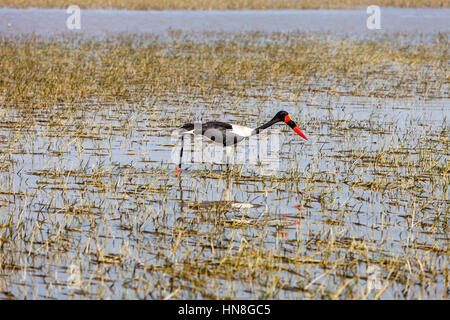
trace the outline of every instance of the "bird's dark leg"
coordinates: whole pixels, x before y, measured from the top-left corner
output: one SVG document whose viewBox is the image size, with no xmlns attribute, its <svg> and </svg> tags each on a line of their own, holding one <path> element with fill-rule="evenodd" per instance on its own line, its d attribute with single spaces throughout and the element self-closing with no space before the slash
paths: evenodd
<svg viewBox="0 0 450 320">
<path fill-rule="evenodd" d="M 182 135 L 181 138 L 181 146 L 179 162 L 178 166 L 176 170 L 178 172 L 182 171 L 181 170 L 182 160 L 183 153 L 184 141 L 184 135 Z"/>
<path fill-rule="evenodd" d="M 226 172 L 229 173 L 230 169 L 230 154 L 232 151 L 232 146 L 227 146 L 225 147 L 226 161 Z"/>
<path fill-rule="evenodd" d="M 183 194 L 182 183 L 182 179 L 179 179 L 179 183 L 180 195 L 180 210 L 181 214 L 183 214 L 184 204 Z"/>
</svg>

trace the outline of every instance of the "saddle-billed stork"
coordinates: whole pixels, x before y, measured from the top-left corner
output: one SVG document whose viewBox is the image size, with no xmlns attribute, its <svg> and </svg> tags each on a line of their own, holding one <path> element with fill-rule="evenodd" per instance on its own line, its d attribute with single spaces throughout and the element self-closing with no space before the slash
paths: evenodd
<svg viewBox="0 0 450 320">
<path fill-rule="evenodd" d="M 286 111 L 279 111 L 270 121 L 254 129 L 248 127 L 216 121 L 212 121 L 196 125 L 193 123 L 184 124 L 180 129 L 181 138 L 182 138 L 179 164 L 176 170 L 177 172 L 181 171 L 182 158 L 183 154 L 183 149 L 184 135 L 188 134 L 199 135 L 211 142 L 222 145 L 225 147 L 236 144 L 246 138 L 258 134 L 263 130 L 279 122 L 285 122 L 290 127 L 299 135 L 306 140 L 308 140 Z"/>
</svg>

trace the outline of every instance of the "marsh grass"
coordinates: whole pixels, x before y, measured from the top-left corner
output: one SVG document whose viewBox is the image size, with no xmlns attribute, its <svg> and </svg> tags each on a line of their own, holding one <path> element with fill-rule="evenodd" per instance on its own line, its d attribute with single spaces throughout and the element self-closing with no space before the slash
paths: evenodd
<svg viewBox="0 0 450 320">
<path fill-rule="evenodd" d="M 365 7 L 375 4 L 370 0 L 339 0 L 335 1 L 311 0 L 239 0 L 195 0 L 191 1 L 185 0 L 154 0 L 150 1 L 142 0 L 132 0 L 128 1 L 118 0 L 79 0 L 75 3 L 82 8 L 116 8 L 121 9 L 144 10 L 155 9 L 153 10 L 183 9 L 196 10 L 200 9 L 207 10 L 220 9 L 218 10 L 233 9 L 336 9 L 361 7 Z M 0 6 L 17 7 L 52 7 L 66 8 L 74 3 L 68 0 L 58 0 L 54 1 L 44 0 L 1 0 Z M 403 7 L 448 7 L 448 2 L 443 0 L 380 0 L 375 3 L 380 6 Z"/>
<path fill-rule="evenodd" d="M 387 97 L 408 97 L 417 96 L 438 98 L 446 96 L 449 76 L 447 71 L 448 47 L 447 35 L 443 34 L 435 38 L 432 43 L 404 44 L 387 39 L 376 41 L 360 41 L 343 38 L 327 39 L 295 33 L 287 35 L 244 34 L 225 40 L 207 42 L 187 40 L 173 31 L 173 43 L 167 44 L 153 37 L 137 36 L 125 36 L 106 42 L 70 39 L 63 41 L 44 41 L 37 38 L 20 39 L 0 38 L 2 55 L 0 70 L 3 75 L 0 85 L 2 104 L 38 108 L 67 103 L 84 103 L 89 99 L 107 103 L 113 101 L 139 102 L 144 96 L 150 99 L 166 98 L 171 100 L 194 96 L 204 99 L 216 98 L 225 92 L 238 97 L 265 95 L 265 87 L 271 90 L 274 96 L 283 96 L 287 89 L 293 97 L 298 97 L 303 91 L 326 91 L 331 94 L 346 94 L 358 96 Z"/>
<path fill-rule="evenodd" d="M 144 36 L 122 36 L 105 40 L 81 39 L 2 38 L 0 49 L 0 99 L 0 298 L 33 298 L 252 298 L 375 299 L 448 298 L 449 128 L 447 120 L 449 81 L 447 66 L 448 46 L 446 34 L 414 44 L 396 36 L 375 42 L 297 34 L 242 34 L 213 41 L 193 40 L 175 31 L 170 41 Z M 294 138 L 284 129 L 281 171 L 269 176 L 260 174 L 257 167 L 187 166 L 180 179 L 174 175 L 168 161 L 171 149 L 170 132 L 187 121 L 221 119 L 252 126 L 265 120 L 280 108 L 287 108 L 311 139 L 307 144 Z M 376 267 L 381 285 L 369 290 L 369 268 Z"/>
</svg>

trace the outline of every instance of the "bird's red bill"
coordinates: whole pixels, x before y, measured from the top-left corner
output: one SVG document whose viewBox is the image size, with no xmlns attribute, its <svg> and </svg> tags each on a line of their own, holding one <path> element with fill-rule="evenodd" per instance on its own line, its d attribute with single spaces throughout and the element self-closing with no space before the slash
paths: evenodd
<svg viewBox="0 0 450 320">
<path fill-rule="evenodd" d="M 285 117 L 284 122 L 290 126 L 296 133 L 306 140 L 309 140 L 306 137 L 301 131 L 289 115 L 287 114 Z"/>
<path fill-rule="evenodd" d="M 299 126 L 297 126 L 292 129 L 299 135 L 306 140 L 308 140 L 307 138 L 298 127 Z"/>
</svg>

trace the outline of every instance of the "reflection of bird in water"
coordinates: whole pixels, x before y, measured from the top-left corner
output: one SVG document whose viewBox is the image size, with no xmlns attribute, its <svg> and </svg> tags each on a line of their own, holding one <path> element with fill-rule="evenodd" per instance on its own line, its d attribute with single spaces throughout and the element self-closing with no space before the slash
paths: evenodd
<svg viewBox="0 0 450 320">
<path fill-rule="evenodd" d="M 182 162 L 184 137 L 185 135 L 189 134 L 201 136 L 207 141 L 221 145 L 224 147 L 228 147 L 236 144 L 246 138 L 258 134 L 263 130 L 279 122 L 284 122 L 296 132 L 300 136 L 307 140 L 306 136 L 301 131 L 286 111 L 279 111 L 270 121 L 254 129 L 248 127 L 236 125 L 224 122 L 214 121 L 198 124 L 190 123 L 183 125 L 180 132 L 182 141 L 179 162 L 176 171 L 180 171 Z M 228 149 L 226 149 L 228 157 Z"/>
<path fill-rule="evenodd" d="M 185 202 L 183 198 L 183 194 L 181 186 L 182 179 L 180 179 L 180 207 L 182 212 L 186 209 L 191 210 L 195 213 L 208 213 L 225 214 L 231 212 L 239 213 L 242 210 L 262 207 L 264 205 L 245 202 L 234 201 L 233 188 L 233 184 L 231 176 L 227 176 L 226 187 L 223 191 L 221 200 L 211 201 L 207 201 Z M 258 226 L 267 226 L 277 229 L 275 234 L 286 238 L 290 235 L 287 231 L 291 230 L 300 224 L 300 220 L 304 217 L 288 214 L 284 214 L 275 218 L 270 217 L 269 212 L 269 207 L 268 207 L 258 216 L 248 216 L 244 215 L 238 218 L 224 219 L 223 224 L 233 226 L 239 225 Z M 304 208 L 297 205 L 293 207 L 300 210 L 300 212 L 304 212 Z"/>
<path fill-rule="evenodd" d="M 200 211 L 218 211 L 223 213 L 227 213 L 233 211 L 238 211 L 244 209 L 249 209 L 261 207 L 263 205 L 243 202 L 234 201 L 233 190 L 233 184 L 231 176 L 227 176 L 226 187 L 223 191 L 221 199 L 222 200 L 208 201 L 186 202 L 185 204 L 182 198 L 180 202 L 184 205 L 183 206 L 193 210 Z M 181 191 L 181 184 L 180 189 Z"/>
</svg>

